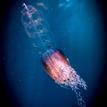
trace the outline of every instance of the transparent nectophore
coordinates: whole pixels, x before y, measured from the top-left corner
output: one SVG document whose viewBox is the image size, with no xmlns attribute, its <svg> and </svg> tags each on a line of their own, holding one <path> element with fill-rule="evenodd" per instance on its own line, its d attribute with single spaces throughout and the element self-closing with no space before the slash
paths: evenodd
<svg viewBox="0 0 107 107">
<path fill-rule="evenodd" d="M 22 15 L 21 19 L 23 26 L 24 24 L 25 31 L 29 38 L 31 38 L 33 42 L 33 46 L 39 48 L 39 52 L 41 56 L 43 65 L 45 69 L 45 70 L 50 77 L 58 84 L 63 87 L 68 87 L 72 89 L 76 94 L 78 103 L 78 105 L 82 107 L 86 107 L 85 101 L 83 99 L 81 95 L 80 90 L 82 87 L 85 91 L 87 88 L 86 82 L 77 74 L 77 73 L 71 66 L 68 60 L 69 59 L 65 57 L 61 50 L 55 48 L 52 43 L 51 36 L 52 34 L 50 30 L 49 25 L 45 17 L 45 15 L 42 10 L 48 8 L 42 3 L 38 3 L 36 7 L 36 8 L 31 5 L 26 5 L 24 2 L 23 5 L 24 9 L 22 11 Z"/>
</svg>

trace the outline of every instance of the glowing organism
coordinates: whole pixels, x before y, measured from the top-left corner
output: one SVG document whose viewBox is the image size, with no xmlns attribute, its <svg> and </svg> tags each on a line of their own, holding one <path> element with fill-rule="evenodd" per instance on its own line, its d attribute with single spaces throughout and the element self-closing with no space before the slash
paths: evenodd
<svg viewBox="0 0 107 107">
<path fill-rule="evenodd" d="M 69 87 L 75 92 L 77 97 L 78 103 L 80 106 L 85 107 L 85 102 L 82 97 L 80 93 L 80 87 L 86 90 L 87 88 L 87 86 L 85 82 L 76 72 L 71 66 L 69 62 L 65 56 L 64 56 L 60 50 L 56 49 L 52 46 L 52 43 L 50 38 L 51 34 L 49 28 L 49 26 L 46 21 L 42 12 L 39 8 L 34 8 L 33 6 L 29 5 L 27 6 L 24 2 L 24 8 L 22 12 L 22 22 L 24 26 L 26 32 L 31 39 L 33 39 L 33 45 L 39 47 L 39 48 L 41 52 L 42 62 L 45 69 L 47 73 L 55 82 L 61 86 Z M 43 3 L 42 5 L 44 6 Z M 41 4 L 40 5 L 41 7 Z"/>
</svg>

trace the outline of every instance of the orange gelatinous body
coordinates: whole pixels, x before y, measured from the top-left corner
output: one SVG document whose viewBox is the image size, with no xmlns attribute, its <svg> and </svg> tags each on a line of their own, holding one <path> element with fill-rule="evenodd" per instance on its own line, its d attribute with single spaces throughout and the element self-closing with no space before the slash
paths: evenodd
<svg viewBox="0 0 107 107">
<path fill-rule="evenodd" d="M 58 50 L 55 51 L 51 53 L 53 54 L 51 54 L 46 57 L 45 55 L 46 58 L 43 60 L 46 71 L 50 76 L 50 77 L 54 79 L 57 83 L 64 84 L 66 80 L 67 81 L 68 80 L 70 75 L 72 75 L 72 73 L 73 73 L 68 61 L 67 60 L 62 53 Z"/>
<path fill-rule="evenodd" d="M 79 88 L 80 87 L 81 87 L 86 90 L 87 88 L 86 82 L 81 78 L 71 66 L 68 61 L 62 53 L 62 52 L 58 50 L 53 50 L 54 49 L 50 50 L 46 50 L 48 51 L 44 53 L 42 57 L 42 61 L 47 73 L 48 73 L 49 76 L 57 83 L 61 86 L 73 88 L 71 89 L 76 93 L 78 104 L 83 107 L 86 107 L 85 101 L 83 99 L 80 93 Z"/>
</svg>

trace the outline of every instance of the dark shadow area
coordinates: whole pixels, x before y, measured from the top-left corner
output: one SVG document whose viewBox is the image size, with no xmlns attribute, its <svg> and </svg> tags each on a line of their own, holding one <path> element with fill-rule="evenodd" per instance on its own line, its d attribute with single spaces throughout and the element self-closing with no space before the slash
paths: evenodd
<svg viewBox="0 0 107 107">
<path fill-rule="evenodd" d="M 103 65 L 101 71 L 102 69 L 102 74 L 100 76 L 99 84 L 96 91 L 93 96 L 92 101 L 91 99 L 89 107 L 104 107 L 102 106 L 106 107 L 107 105 L 107 99 L 106 101 L 107 97 L 107 83 L 106 85 L 107 81 L 107 2 L 104 0 L 96 0 L 96 2 L 98 6 L 102 16 L 102 20 L 104 27 L 104 40 L 103 38 L 104 46 L 104 56 Z"/>
<path fill-rule="evenodd" d="M 15 96 L 14 95 L 14 94 L 11 90 L 10 85 L 9 87 L 8 81 L 6 76 L 5 65 L 5 48 L 6 32 L 6 27 L 8 24 L 8 17 L 13 5 L 15 4 L 15 0 L 1 0 L 0 3 L 0 26 L 1 24 L 0 31 L 0 100 L 1 98 L 0 103 L 0 107 L 19 107 L 18 103 Z"/>
</svg>

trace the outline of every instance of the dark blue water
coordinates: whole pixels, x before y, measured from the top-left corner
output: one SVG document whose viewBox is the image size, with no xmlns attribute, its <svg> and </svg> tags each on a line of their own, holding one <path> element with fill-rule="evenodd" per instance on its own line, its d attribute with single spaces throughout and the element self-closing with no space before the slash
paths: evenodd
<svg viewBox="0 0 107 107">
<path fill-rule="evenodd" d="M 88 106 L 91 98 L 92 98 L 93 94 L 96 90 L 97 86 L 99 82 L 99 77 L 101 73 L 101 70 L 103 58 L 103 41 L 102 34 L 103 36 L 102 26 L 102 22 L 100 13 L 95 2 L 90 0 L 70 0 L 69 3 L 65 2 L 67 0 L 41 0 L 48 8 L 47 13 L 49 17 L 48 23 L 50 24 L 51 31 L 53 34 L 53 40 L 55 45 L 58 49 L 62 50 L 66 57 L 68 57 L 72 66 L 82 78 L 86 81 L 88 88 L 86 92 L 83 91 L 82 94 L 83 97 L 86 101 Z M 6 54 L 5 58 L 6 68 L 6 72 L 7 78 L 9 83 L 8 83 L 14 97 L 17 106 L 24 107 L 44 107 L 42 106 L 49 107 L 78 107 L 76 99 L 75 93 L 70 89 L 63 88 L 56 84 L 46 73 L 42 65 L 40 57 L 42 57 L 38 54 L 38 50 L 32 46 L 32 42 L 30 38 L 26 34 L 23 26 L 21 22 L 21 18 L 22 2 L 18 1 L 13 5 L 9 14 L 6 36 L 5 52 Z M 26 0 L 26 3 L 35 6 L 37 2 L 36 0 Z M 60 2 L 64 5 L 59 6 Z"/>
</svg>

